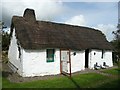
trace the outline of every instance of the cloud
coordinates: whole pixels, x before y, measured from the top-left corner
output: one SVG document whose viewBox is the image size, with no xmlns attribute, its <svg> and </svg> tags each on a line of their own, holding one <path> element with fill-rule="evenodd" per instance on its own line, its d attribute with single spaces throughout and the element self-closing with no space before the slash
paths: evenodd
<svg viewBox="0 0 120 90">
<path fill-rule="evenodd" d="M 97 29 L 101 31 L 103 32 L 101 33 L 104 33 L 106 37 L 106 38 L 108 41 L 112 41 L 114 39 L 114 35 L 111 33 L 116 30 L 117 30 L 116 26 L 112 24 L 97 24 L 99 25 L 94 26 L 96 27 L 90 26 L 89 27 Z M 71 18 L 64 22 L 64 23 L 73 25 L 84 26 L 88 26 L 87 23 L 87 21 L 86 21 L 84 16 L 82 15 L 78 15 L 71 17 Z"/>
<path fill-rule="evenodd" d="M 86 24 L 86 23 L 85 19 L 83 15 L 76 15 L 78 16 L 74 16 L 69 19 L 66 21 L 64 22 L 67 24 L 76 25 L 81 26 L 85 26 Z"/>
<path fill-rule="evenodd" d="M 116 26 L 111 24 L 105 24 L 107 25 L 101 24 L 99 24 L 95 27 L 93 28 L 101 30 L 104 34 L 105 34 L 108 41 L 110 41 L 114 39 L 114 37 L 112 33 L 113 31 L 117 30 Z"/>
<path fill-rule="evenodd" d="M 35 10 L 36 14 L 38 20 L 54 20 L 55 17 L 57 17 L 63 13 L 65 9 L 62 3 L 63 2 L 60 2 L 56 0 L 39 0 L 41 1 L 37 0 L 13 0 L 15 1 L 11 0 L 5 0 L 3 1 L 2 2 L 2 18 L 4 22 L 8 25 L 10 25 L 10 21 L 13 15 L 17 15 L 22 16 L 24 11 L 26 8 L 30 8 Z"/>
<path fill-rule="evenodd" d="M 60 1 L 69 2 L 119 2 L 119 0 L 62 0 Z"/>
</svg>

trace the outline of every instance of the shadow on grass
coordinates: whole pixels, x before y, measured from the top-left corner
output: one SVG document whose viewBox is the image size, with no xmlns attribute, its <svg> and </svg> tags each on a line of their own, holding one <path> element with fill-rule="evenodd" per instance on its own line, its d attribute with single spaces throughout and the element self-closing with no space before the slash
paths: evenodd
<svg viewBox="0 0 120 90">
<path fill-rule="evenodd" d="M 63 74 L 65 76 L 75 85 L 78 90 L 80 89 L 80 87 L 78 83 L 71 77 L 69 75 Z"/>
<path fill-rule="evenodd" d="M 118 71 L 119 75 L 120 73 L 120 68 L 114 70 Z"/>
<path fill-rule="evenodd" d="M 108 82 L 101 85 L 96 88 L 120 88 L 119 86 L 120 80 L 115 80 Z"/>
</svg>

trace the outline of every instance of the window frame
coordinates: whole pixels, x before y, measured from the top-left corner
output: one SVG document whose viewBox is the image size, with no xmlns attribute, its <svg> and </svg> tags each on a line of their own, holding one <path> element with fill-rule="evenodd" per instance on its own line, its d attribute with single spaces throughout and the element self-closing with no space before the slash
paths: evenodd
<svg viewBox="0 0 120 90">
<path fill-rule="evenodd" d="M 46 62 L 54 62 L 55 50 L 56 49 L 46 49 Z M 49 59 L 53 58 L 52 59 L 52 60 Z M 51 52 L 53 53 L 50 53 Z"/>
</svg>

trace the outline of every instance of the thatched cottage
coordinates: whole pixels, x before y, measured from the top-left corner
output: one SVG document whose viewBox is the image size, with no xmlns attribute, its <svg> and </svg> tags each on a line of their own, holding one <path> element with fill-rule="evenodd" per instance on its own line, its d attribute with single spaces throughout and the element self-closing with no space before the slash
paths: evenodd
<svg viewBox="0 0 120 90">
<path fill-rule="evenodd" d="M 26 9 L 24 13 L 23 17 L 17 16 L 13 16 L 11 26 L 11 38 L 8 55 L 9 61 L 9 66 L 16 72 L 20 75 L 24 77 L 42 76 L 47 75 L 54 75 L 62 73 L 66 73 L 71 74 L 71 73 L 83 70 L 86 68 L 94 69 L 96 67 L 94 67 L 96 63 L 99 65 L 103 66 L 103 62 L 104 63 L 110 67 L 114 66 L 113 65 L 112 60 L 112 52 L 110 43 L 107 41 L 104 35 L 101 31 L 86 27 L 76 26 L 64 24 L 50 22 L 42 21 L 37 21 L 35 15 L 34 10 L 30 9 Z"/>
</svg>

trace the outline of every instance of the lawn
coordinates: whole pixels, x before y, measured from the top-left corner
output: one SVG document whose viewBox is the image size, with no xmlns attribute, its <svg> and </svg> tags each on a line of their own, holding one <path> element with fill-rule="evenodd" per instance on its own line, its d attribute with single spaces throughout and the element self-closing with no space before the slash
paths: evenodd
<svg viewBox="0 0 120 90">
<path fill-rule="evenodd" d="M 119 80 L 117 79 L 118 80 L 113 80 L 103 84 L 96 87 L 97 88 L 120 88 L 119 86 L 120 80 L 119 78 Z"/>
<path fill-rule="evenodd" d="M 86 74 L 81 74 L 73 75 L 72 78 L 70 78 L 67 76 L 62 76 L 53 78 L 46 80 L 41 80 L 29 82 L 19 83 L 13 83 L 9 82 L 6 78 L 2 78 L 3 88 L 92 88 L 90 87 L 94 88 L 109 87 L 108 85 L 111 85 L 110 89 L 111 88 L 118 87 L 118 79 L 105 76 L 100 74 L 94 73 L 90 73 Z"/>
<path fill-rule="evenodd" d="M 1 78 L 2 75 L 0 70 L 0 90 L 1 90 L 2 84 L 2 76 Z"/>
<path fill-rule="evenodd" d="M 116 68 L 114 69 L 110 69 L 102 71 L 102 72 L 114 75 L 116 75 L 120 74 L 120 68 Z"/>
</svg>

